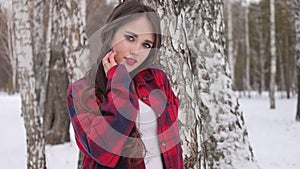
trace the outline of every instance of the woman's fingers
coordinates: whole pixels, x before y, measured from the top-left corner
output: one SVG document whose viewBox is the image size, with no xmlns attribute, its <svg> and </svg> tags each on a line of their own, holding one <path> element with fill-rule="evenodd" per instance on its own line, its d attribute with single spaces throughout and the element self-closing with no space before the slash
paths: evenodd
<svg viewBox="0 0 300 169">
<path fill-rule="evenodd" d="M 102 62 L 106 76 L 108 71 L 108 70 L 114 66 L 118 64 L 116 63 L 114 57 L 116 56 L 117 52 L 111 51 L 110 52 L 109 51 L 103 59 L 102 58 Z"/>
<path fill-rule="evenodd" d="M 102 62 L 104 64 L 110 61 L 108 59 L 109 57 L 112 53 L 112 51 L 110 51 L 103 57 Z"/>
<path fill-rule="evenodd" d="M 117 64 L 115 60 L 115 57 L 117 53 L 118 52 L 113 52 L 111 55 L 110 54 L 108 59 L 112 66 L 118 65 Z"/>
</svg>

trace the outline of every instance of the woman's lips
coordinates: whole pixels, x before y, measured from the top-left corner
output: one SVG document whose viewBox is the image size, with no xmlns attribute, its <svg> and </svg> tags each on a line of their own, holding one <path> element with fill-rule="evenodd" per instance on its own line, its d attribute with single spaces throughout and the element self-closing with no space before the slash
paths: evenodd
<svg viewBox="0 0 300 169">
<path fill-rule="evenodd" d="M 136 62 L 137 64 L 137 60 L 132 58 L 125 57 L 126 61 L 127 64 L 131 66 L 133 66 Z"/>
</svg>

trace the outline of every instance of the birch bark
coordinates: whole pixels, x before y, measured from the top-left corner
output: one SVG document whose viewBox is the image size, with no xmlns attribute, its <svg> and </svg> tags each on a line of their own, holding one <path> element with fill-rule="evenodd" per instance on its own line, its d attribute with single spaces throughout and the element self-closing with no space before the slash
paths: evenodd
<svg viewBox="0 0 300 169">
<path fill-rule="evenodd" d="M 225 4 L 226 4 L 227 14 L 227 36 L 228 56 L 231 70 L 231 74 L 232 84 L 235 84 L 235 61 L 236 63 L 234 56 L 233 47 L 233 28 L 232 11 L 232 0 L 227 0 Z"/>
<path fill-rule="evenodd" d="M 250 94 L 251 89 L 250 80 L 250 49 L 249 32 L 249 18 L 248 20 L 249 16 L 248 17 L 249 13 L 249 7 L 247 6 L 245 6 L 245 36 L 246 52 L 246 77 L 245 75 L 246 79 L 245 78 L 246 82 L 246 88 L 248 96 L 248 97 L 252 96 Z"/>
<path fill-rule="evenodd" d="M 62 31 L 62 35 L 65 39 L 63 45 L 62 44 L 65 57 L 64 61 L 66 65 L 69 83 L 73 82 L 84 76 L 84 75 L 88 70 L 90 58 L 89 57 L 89 51 L 87 47 L 87 40 L 85 30 L 86 3 L 85 1 L 75 0 L 71 0 L 69 1 L 59 1 L 59 5 L 57 10 L 57 14 L 59 17 L 59 21 L 58 23 L 61 27 Z M 81 152 L 79 152 L 78 168 L 81 168 L 82 161 L 83 157 Z"/>
<path fill-rule="evenodd" d="M 8 40 L 9 54 L 10 62 L 12 66 L 12 76 L 13 92 L 17 92 L 18 91 L 17 76 L 17 64 L 18 62 L 17 57 L 14 50 L 13 50 L 15 45 L 15 41 L 14 24 L 13 18 L 14 16 L 14 12 L 12 9 L 12 0 L 11 0 L 7 3 L 8 5 L 8 12 L 7 16 L 8 18 L 7 22 L 8 21 L 7 25 L 8 29 Z"/>
<path fill-rule="evenodd" d="M 284 79 L 286 88 L 286 92 L 287 98 L 290 98 L 291 82 L 292 82 L 291 79 L 290 56 L 290 51 L 289 53 L 290 48 L 289 39 L 289 25 L 290 27 L 289 20 L 289 4 L 288 0 L 286 0 L 284 1 L 285 13 L 284 19 L 285 27 L 284 25 L 285 33 L 285 61 L 284 66 L 285 74 Z"/>
<path fill-rule="evenodd" d="M 61 22 L 63 29 L 63 36 L 66 37 L 63 45 L 65 53 L 66 59 L 65 58 L 68 73 L 69 81 L 72 82 L 84 76 L 84 73 L 88 71 L 89 64 L 88 59 L 89 52 L 87 47 L 87 43 L 85 31 L 85 20 L 82 15 L 83 10 L 81 10 L 81 4 L 85 7 L 84 3 L 77 0 L 71 0 L 69 1 L 60 1 L 60 6 Z"/>
<path fill-rule="evenodd" d="M 260 79 L 260 93 L 265 90 L 265 67 L 264 69 L 265 61 L 265 40 L 263 32 L 262 26 L 259 26 L 261 21 L 256 21 L 256 22 L 258 26 L 258 34 L 260 43 L 259 44 L 259 59 L 260 75 L 259 73 Z"/>
<path fill-rule="evenodd" d="M 38 169 L 46 168 L 45 153 L 45 146 L 42 123 L 43 119 L 42 117 L 45 98 L 45 87 L 47 76 L 46 70 L 42 69 L 46 67 L 47 57 L 45 57 L 45 49 L 43 45 L 44 40 L 42 32 L 43 28 L 43 17 L 42 13 L 44 4 L 42 0 L 29 1 L 21 0 L 14 0 L 12 1 L 14 11 L 16 11 L 15 15 L 16 37 L 16 52 L 19 62 L 18 66 L 20 90 L 22 105 L 22 112 L 24 119 L 24 123 L 26 131 L 27 153 L 27 168 Z"/>
<path fill-rule="evenodd" d="M 274 0 L 270 0 L 270 42 L 271 56 L 270 75 L 270 86 L 269 90 L 270 106 L 271 109 L 275 109 L 275 90 L 276 84 L 275 80 L 276 72 L 276 48 L 275 29 L 275 4 Z"/>
<path fill-rule="evenodd" d="M 44 122 L 45 140 L 47 144 L 61 144 L 70 141 L 69 130 L 70 121 L 67 112 L 66 114 L 67 107 L 65 101 L 66 95 L 66 91 L 69 84 L 68 73 L 65 60 L 66 56 L 64 50 L 63 45 L 66 38 L 63 34 L 63 26 L 61 18 L 60 8 L 60 4 L 54 0 L 47 1 L 49 7 L 48 30 L 44 30 L 47 32 L 47 50 L 48 48 L 47 55 L 48 53 L 50 58 L 49 65 L 49 76 L 47 88 L 47 99 L 48 101 L 45 109 L 44 118 Z"/>
<path fill-rule="evenodd" d="M 222 0 L 180 1 L 169 0 L 161 1 L 148 1 L 142 1 L 155 7 L 162 16 L 162 23 L 164 39 L 164 45 L 161 51 L 160 63 L 169 76 L 174 91 L 180 100 L 180 111 L 179 116 L 181 137 L 184 150 L 184 160 L 185 168 L 235 168 L 239 169 L 244 168 L 259 168 L 253 156 L 252 149 L 248 140 L 248 136 L 244 121 L 242 112 L 239 107 L 238 101 L 231 87 L 232 82 L 230 73 L 228 57 L 224 53 L 225 43 L 224 36 L 225 32 Z"/>
<path fill-rule="evenodd" d="M 295 56 L 297 68 L 298 86 L 298 98 L 297 109 L 296 120 L 299 121 L 300 121 L 300 86 L 300 51 L 300 12 L 299 14 L 300 8 L 300 0 L 293 0 L 293 11 L 294 21 L 294 25 L 296 36 L 296 44 L 295 48 L 296 48 Z"/>
</svg>

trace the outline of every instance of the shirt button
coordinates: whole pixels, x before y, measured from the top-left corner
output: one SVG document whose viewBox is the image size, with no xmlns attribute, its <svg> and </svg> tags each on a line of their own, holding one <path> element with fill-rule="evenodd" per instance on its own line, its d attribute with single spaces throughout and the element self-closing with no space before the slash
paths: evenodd
<svg viewBox="0 0 300 169">
<path fill-rule="evenodd" d="M 147 98 L 148 97 L 144 96 L 143 95 L 142 100 L 147 100 Z"/>
<path fill-rule="evenodd" d="M 166 145 L 166 143 L 164 141 L 161 143 L 164 148 Z"/>
</svg>

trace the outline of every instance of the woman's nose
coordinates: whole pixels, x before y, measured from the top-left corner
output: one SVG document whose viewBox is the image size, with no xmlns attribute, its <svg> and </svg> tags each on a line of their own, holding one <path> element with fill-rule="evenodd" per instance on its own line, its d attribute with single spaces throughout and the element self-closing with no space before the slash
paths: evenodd
<svg viewBox="0 0 300 169">
<path fill-rule="evenodd" d="M 134 44 L 136 45 L 132 45 L 130 52 L 132 54 L 138 54 L 140 50 L 138 45 Z"/>
</svg>

